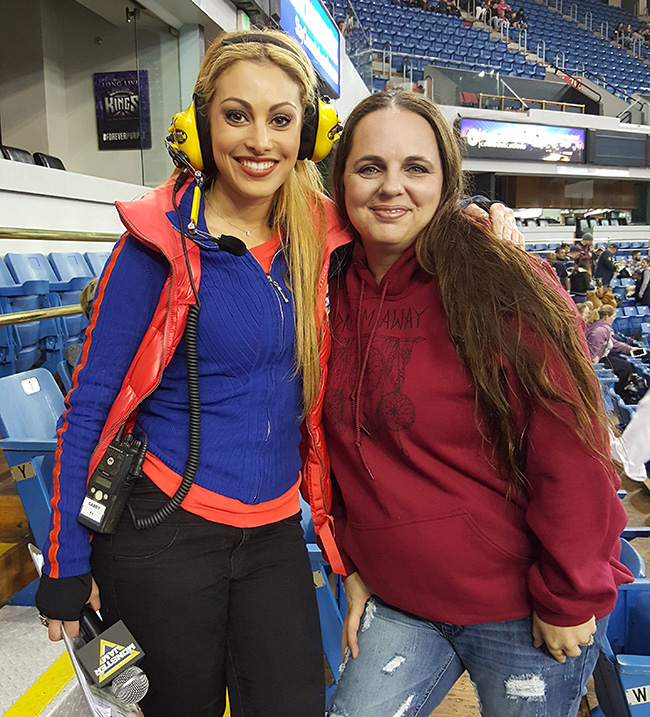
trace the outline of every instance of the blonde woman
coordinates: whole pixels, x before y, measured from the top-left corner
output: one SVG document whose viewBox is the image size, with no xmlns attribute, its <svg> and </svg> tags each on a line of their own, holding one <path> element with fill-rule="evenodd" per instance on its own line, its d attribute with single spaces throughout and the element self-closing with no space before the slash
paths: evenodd
<svg viewBox="0 0 650 717">
<path fill-rule="evenodd" d="M 117 207 L 127 231 L 116 246 L 99 283 L 89 331 L 62 423 L 55 475 L 52 524 L 37 604 L 49 621 L 50 639 L 60 639 L 62 621 L 68 634 L 77 634 L 79 614 L 88 597 L 108 624 L 122 618 L 146 653 L 142 666 L 151 682 L 141 706 L 148 717 L 222 716 L 227 685 L 233 715 L 323 717 L 324 683 L 321 640 L 314 588 L 300 522 L 299 493 L 301 423 L 306 422 L 306 462 L 316 466 L 313 405 L 321 383 L 319 351 L 325 308 L 326 267 L 323 259 L 328 247 L 349 239 L 330 218 L 336 215 L 322 197 L 317 170 L 311 161 L 298 159 L 304 118 L 315 99 L 316 75 L 303 51 L 283 33 L 259 32 L 223 34 L 207 50 L 196 85 L 195 105 L 209 129 L 206 191 L 201 193 L 196 232 L 184 256 L 181 232 L 193 214 L 194 180 L 181 174 L 136 202 Z M 123 425 L 138 439 L 148 438 L 143 467 L 114 535 L 94 533 L 79 523 L 88 477 Z M 188 377 L 190 348 L 188 305 L 201 305 L 195 328 L 197 377 L 200 390 L 200 449 L 191 441 Z M 180 508 L 167 510 L 192 460 L 195 476 Z M 162 510 L 166 517 L 157 523 L 148 519 Z"/>
</svg>

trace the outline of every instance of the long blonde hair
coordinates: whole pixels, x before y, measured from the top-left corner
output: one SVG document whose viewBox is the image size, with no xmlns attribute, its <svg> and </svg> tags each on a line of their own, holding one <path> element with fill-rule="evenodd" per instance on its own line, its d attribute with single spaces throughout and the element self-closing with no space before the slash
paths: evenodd
<svg viewBox="0 0 650 717">
<path fill-rule="evenodd" d="M 317 394 L 321 376 L 319 360 L 320 333 L 317 317 L 317 284 L 322 264 L 324 243 L 325 219 L 322 197 L 322 181 L 315 164 L 309 160 L 298 160 L 287 180 L 278 190 L 272 204 L 273 228 L 282 232 L 282 247 L 289 269 L 289 283 L 294 299 L 296 370 L 302 377 L 304 412 L 308 411 Z M 216 82 L 220 74 L 239 61 L 251 61 L 279 66 L 299 86 L 303 110 L 314 103 L 317 82 L 314 69 L 301 47 L 287 35 L 277 30 L 260 30 L 223 33 L 209 47 L 201 64 L 194 91 L 199 100 L 198 111 L 203 112 L 209 126 L 208 109 L 214 95 Z M 264 35 L 270 37 L 270 42 L 246 42 L 227 44 L 227 40 L 246 35 Z M 286 48 L 273 44 L 273 39 L 280 41 Z"/>
</svg>

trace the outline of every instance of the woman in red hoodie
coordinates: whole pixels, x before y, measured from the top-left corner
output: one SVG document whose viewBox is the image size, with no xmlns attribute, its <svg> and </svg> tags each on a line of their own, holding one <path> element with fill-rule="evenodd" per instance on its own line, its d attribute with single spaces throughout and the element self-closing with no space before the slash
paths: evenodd
<svg viewBox="0 0 650 717">
<path fill-rule="evenodd" d="M 335 509 L 336 540 L 346 565 L 348 606 L 343 641 L 350 651 L 328 713 L 332 717 L 428 716 L 466 668 L 475 685 L 485 717 L 575 716 L 621 583 L 632 579 L 619 560 L 619 536 L 627 517 L 616 495 L 617 479 L 610 461 L 604 412 L 575 309 L 560 296 L 556 279 L 537 262 L 509 244 L 498 241 L 486 223 L 471 219 L 458 208 L 462 189 L 461 160 L 454 137 L 441 113 L 423 97 L 407 93 L 378 93 L 364 100 L 351 114 L 338 147 L 333 176 L 339 214 L 357 237 L 330 283 L 332 347 L 324 412 L 332 469 L 340 492 Z"/>
</svg>

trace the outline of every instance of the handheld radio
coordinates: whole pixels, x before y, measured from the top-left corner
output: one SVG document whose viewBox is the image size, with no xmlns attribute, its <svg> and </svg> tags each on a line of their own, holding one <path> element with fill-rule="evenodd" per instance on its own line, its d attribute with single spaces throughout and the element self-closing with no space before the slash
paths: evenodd
<svg viewBox="0 0 650 717">
<path fill-rule="evenodd" d="M 77 519 L 80 523 L 98 533 L 111 534 L 115 532 L 119 519 L 133 487 L 135 480 L 140 476 L 147 448 L 147 438 L 145 433 L 142 442 L 129 433 L 124 437 L 125 426 L 123 426 L 110 444 L 89 480 L 86 493 Z"/>
</svg>

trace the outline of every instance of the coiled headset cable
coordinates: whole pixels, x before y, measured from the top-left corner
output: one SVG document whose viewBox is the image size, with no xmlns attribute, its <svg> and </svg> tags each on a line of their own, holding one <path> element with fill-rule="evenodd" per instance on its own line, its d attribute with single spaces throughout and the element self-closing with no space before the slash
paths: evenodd
<svg viewBox="0 0 650 717">
<path fill-rule="evenodd" d="M 180 507 L 194 482 L 199 463 L 201 439 L 201 408 L 199 384 L 197 338 L 198 334 L 198 321 L 201 305 L 195 284 L 187 249 L 185 227 L 176 199 L 177 195 L 190 173 L 185 169 L 179 175 L 174 185 L 172 195 L 172 203 L 179 221 L 182 245 L 191 287 L 196 302 L 188 307 L 185 331 L 187 376 L 189 412 L 189 450 L 187 463 L 180 486 L 167 503 L 150 515 L 142 517 L 136 517 L 130 505 L 127 505 L 136 529 L 148 529 L 161 524 Z"/>
</svg>

